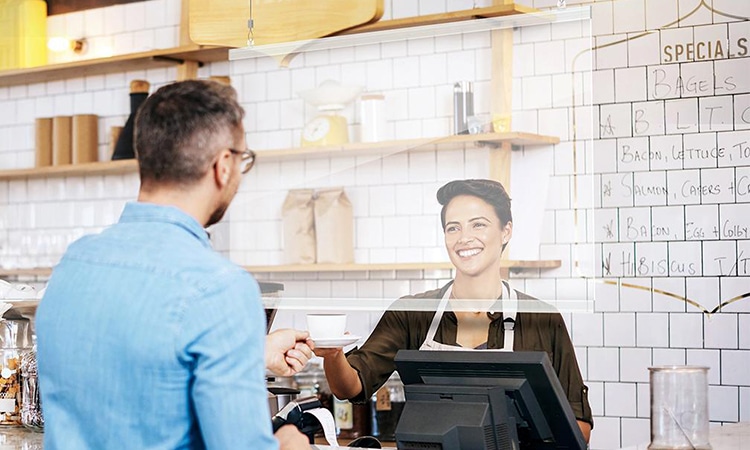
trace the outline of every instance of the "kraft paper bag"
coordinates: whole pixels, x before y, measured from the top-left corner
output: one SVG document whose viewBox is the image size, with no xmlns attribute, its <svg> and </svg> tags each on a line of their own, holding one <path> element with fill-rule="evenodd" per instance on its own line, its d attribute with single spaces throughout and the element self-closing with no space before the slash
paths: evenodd
<svg viewBox="0 0 750 450">
<path fill-rule="evenodd" d="M 75 164 L 95 162 L 98 161 L 98 116 L 91 114 L 83 114 L 81 115 L 74 115 L 72 119 L 72 163 Z"/>
<path fill-rule="evenodd" d="M 53 154 L 52 150 L 53 146 L 52 138 L 53 128 L 53 118 L 37 118 L 35 121 L 35 163 L 36 167 L 42 167 L 51 166 L 53 161 Z"/>
<path fill-rule="evenodd" d="M 72 160 L 72 116 L 53 116 L 52 132 L 53 136 L 52 138 L 53 166 L 71 164 Z"/>
<path fill-rule="evenodd" d="M 317 238 L 317 263 L 322 264 L 346 264 L 354 262 L 353 228 L 354 226 L 352 205 L 345 193 L 343 188 L 332 188 L 317 191 L 314 210 L 315 214 L 315 226 Z"/>
<path fill-rule="evenodd" d="M 284 259 L 286 264 L 312 264 L 316 262 L 316 234 L 314 218 L 314 191 L 310 189 L 300 189 L 298 190 L 290 190 L 283 204 L 282 215 L 284 246 Z"/>
</svg>

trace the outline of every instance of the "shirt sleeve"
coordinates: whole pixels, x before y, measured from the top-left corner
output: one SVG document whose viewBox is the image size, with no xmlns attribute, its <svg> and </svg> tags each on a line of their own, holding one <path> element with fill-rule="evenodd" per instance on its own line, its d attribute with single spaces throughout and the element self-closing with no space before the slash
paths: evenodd
<svg viewBox="0 0 750 450">
<path fill-rule="evenodd" d="M 358 373 L 363 388 L 359 395 L 349 400 L 355 403 L 362 403 L 367 401 L 387 380 L 395 369 L 394 359 L 398 350 L 413 348 L 410 344 L 409 333 L 409 320 L 407 312 L 401 311 L 386 311 L 383 315 L 370 336 L 362 347 L 351 352 L 347 356 L 348 362 Z"/>
<path fill-rule="evenodd" d="M 273 437 L 265 383 L 265 320 L 258 285 L 250 275 L 238 268 L 236 272 L 214 280 L 215 289 L 206 293 L 188 306 L 183 325 L 183 342 L 177 350 L 184 363 L 193 366 L 193 382 L 188 393 L 191 397 L 201 434 L 208 449 L 246 448 L 276 450 L 279 442 Z"/>
<path fill-rule="evenodd" d="M 564 321 L 560 314 L 551 314 L 551 323 L 552 340 L 554 347 L 554 357 L 553 364 L 561 384 L 566 393 L 572 409 L 577 420 L 587 422 L 593 427 L 593 417 L 588 398 L 588 387 L 584 384 L 573 346 Z"/>
</svg>

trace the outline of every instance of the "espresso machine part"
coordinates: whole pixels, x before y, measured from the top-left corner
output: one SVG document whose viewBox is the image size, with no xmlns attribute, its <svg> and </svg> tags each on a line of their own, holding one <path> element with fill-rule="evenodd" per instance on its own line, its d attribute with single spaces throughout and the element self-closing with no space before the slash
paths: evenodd
<svg viewBox="0 0 750 450">
<path fill-rule="evenodd" d="M 294 388 L 281 386 L 268 386 L 268 399 L 271 416 L 274 416 L 288 404 L 293 401 L 296 400 L 300 392 L 299 390 Z"/>
</svg>

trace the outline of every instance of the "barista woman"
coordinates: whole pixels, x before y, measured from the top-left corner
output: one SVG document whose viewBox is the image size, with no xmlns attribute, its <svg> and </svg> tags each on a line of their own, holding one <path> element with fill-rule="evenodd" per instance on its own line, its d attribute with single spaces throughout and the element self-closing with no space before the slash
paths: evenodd
<svg viewBox="0 0 750 450">
<path fill-rule="evenodd" d="M 447 251 L 456 271 L 454 280 L 441 288 L 407 297 L 404 299 L 441 299 L 436 312 L 390 310 L 385 312 L 371 335 L 362 347 L 345 356 L 341 349 L 314 349 L 315 353 L 324 358 L 324 367 L 330 388 L 337 397 L 349 399 L 354 402 L 364 402 L 383 385 L 395 369 L 394 358 L 399 349 L 442 350 L 485 349 L 511 351 L 546 351 L 565 392 L 585 438 L 589 440 L 593 419 L 587 396 L 572 344 L 562 317 L 559 313 L 532 313 L 508 311 L 515 300 L 538 301 L 509 287 L 509 283 L 501 278 L 500 256 L 511 237 L 513 228 L 509 197 L 502 184 L 489 180 L 455 180 L 438 189 L 437 200 L 442 205 L 441 218 Z M 476 312 L 452 306 L 461 304 L 462 299 L 496 300 L 503 302 L 505 313 L 492 311 Z"/>
</svg>

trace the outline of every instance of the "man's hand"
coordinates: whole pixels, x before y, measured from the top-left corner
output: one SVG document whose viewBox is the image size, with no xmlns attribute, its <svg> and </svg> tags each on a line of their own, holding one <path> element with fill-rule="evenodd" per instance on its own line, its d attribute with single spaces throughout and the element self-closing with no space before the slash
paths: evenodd
<svg viewBox="0 0 750 450">
<path fill-rule="evenodd" d="M 309 338 L 309 332 L 290 329 L 281 329 L 268 334 L 266 338 L 265 357 L 266 368 L 278 376 L 292 376 L 303 369 L 313 354 L 314 343 Z"/>
<path fill-rule="evenodd" d="M 274 435 L 279 442 L 280 450 L 295 450 L 300 449 L 309 450 L 311 447 L 308 437 L 303 434 L 293 425 L 283 425 Z"/>
</svg>

